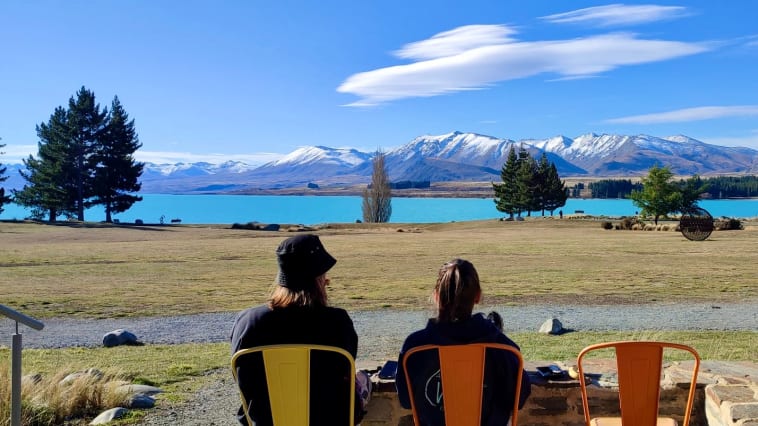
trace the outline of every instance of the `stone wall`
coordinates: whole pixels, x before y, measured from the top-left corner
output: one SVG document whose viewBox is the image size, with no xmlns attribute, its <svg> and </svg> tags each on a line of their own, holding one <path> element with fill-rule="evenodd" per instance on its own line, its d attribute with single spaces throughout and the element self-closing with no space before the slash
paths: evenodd
<svg viewBox="0 0 758 426">
<path fill-rule="evenodd" d="M 584 422 L 580 388 L 577 380 L 546 381 L 536 376 L 532 376 L 533 381 L 531 395 L 519 414 L 519 425 L 530 426 L 582 426 Z M 361 424 L 370 426 L 387 425 L 413 425 L 410 410 L 403 409 L 399 404 L 393 382 L 378 383 L 369 405 L 369 412 Z M 594 386 L 589 389 L 590 411 L 594 416 L 619 416 L 618 393 L 615 389 Z M 687 396 L 687 384 L 679 386 L 661 390 L 660 415 L 674 417 L 681 425 Z M 704 386 L 699 386 L 696 393 L 695 408 L 691 420 L 690 426 L 707 426 L 704 409 Z"/>
<path fill-rule="evenodd" d="M 758 364 L 746 361 L 718 361 L 708 360 L 701 363 L 690 426 L 758 426 Z M 583 412 L 579 382 L 565 377 L 559 380 L 545 380 L 534 373 L 530 373 L 533 382 L 531 396 L 519 414 L 519 426 L 551 426 L 556 425 L 583 426 Z M 682 424 L 692 366 L 692 361 L 666 363 L 662 379 L 659 411 L 662 416 L 672 417 Z M 618 394 L 614 387 L 614 362 L 610 360 L 593 360 L 585 364 L 586 371 L 597 372 L 592 375 L 595 386 L 590 387 L 590 411 L 593 416 L 619 416 Z M 411 413 L 399 405 L 393 381 L 377 381 L 367 416 L 361 425 L 412 425 Z M 533 372 L 537 366 L 548 364 L 543 362 L 526 361 L 526 371 Z M 556 363 L 565 369 L 567 365 Z"/>
</svg>

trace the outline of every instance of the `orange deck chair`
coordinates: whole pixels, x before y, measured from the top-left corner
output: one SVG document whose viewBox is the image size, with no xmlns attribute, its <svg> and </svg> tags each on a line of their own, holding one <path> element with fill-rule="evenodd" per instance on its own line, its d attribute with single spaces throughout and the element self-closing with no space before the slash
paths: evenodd
<svg viewBox="0 0 758 426">
<path fill-rule="evenodd" d="M 255 347 L 238 351 L 232 356 L 231 363 L 235 383 L 238 383 L 237 364 L 241 358 L 253 353 L 262 352 L 263 359 L 269 396 L 271 413 L 275 425 L 294 426 L 309 426 L 310 398 L 310 357 L 312 351 L 326 351 L 338 353 L 348 360 L 350 365 L 350 395 L 349 418 L 350 425 L 354 425 L 355 381 L 355 363 L 351 354 L 342 348 L 319 345 L 283 344 Z M 239 391 L 242 407 L 249 425 L 253 424 L 244 395 Z M 255 398 L 255 394 L 249 397 Z"/>
<path fill-rule="evenodd" d="M 673 343 L 649 341 L 620 341 L 591 345 L 583 349 L 579 354 L 577 360 L 585 421 L 586 425 L 660 426 L 677 425 L 676 421 L 672 418 L 658 416 L 660 385 L 664 348 L 671 348 L 688 352 L 694 357 L 694 362 L 685 413 L 683 417 L 683 425 L 688 426 L 693 405 L 700 360 L 698 353 L 689 346 Z M 590 418 L 587 388 L 582 362 L 587 352 L 614 347 L 616 356 L 621 417 L 608 417 Z"/>
<path fill-rule="evenodd" d="M 403 360 L 403 367 L 405 371 L 406 383 L 410 398 L 415 426 L 420 424 L 415 403 L 410 376 L 414 373 L 408 370 L 408 360 L 415 355 L 427 351 L 437 351 L 440 362 L 440 372 L 444 405 L 445 426 L 464 426 L 481 424 L 481 410 L 486 349 L 490 348 L 512 352 L 518 359 L 520 373 L 523 369 L 523 359 L 520 352 L 515 348 L 509 345 L 494 343 L 473 343 L 460 345 L 426 345 L 413 348 L 407 351 Z M 515 401 L 503 401 L 504 404 L 508 403 L 513 404 L 511 419 L 511 426 L 517 426 L 518 407 L 521 388 L 521 374 L 516 378 Z"/>
</svg>

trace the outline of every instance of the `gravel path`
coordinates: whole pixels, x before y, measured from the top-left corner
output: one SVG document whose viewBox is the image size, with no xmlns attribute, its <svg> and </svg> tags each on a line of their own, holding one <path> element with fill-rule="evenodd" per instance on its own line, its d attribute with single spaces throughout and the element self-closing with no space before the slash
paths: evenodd
<svg viewBox="0 0 758 426">
<path fill-rule="evenodd" d="M 587 306 L 579 305 L 539 305 L 516 307 L 480 307 L 480 311 L 496 310 L 503 316 L 506 332 L 536 331 L 544 321 L 553 317 L 558 318 L 566 329 L 578 331 L 633 330 L 655 331 L 660 330 L 758 330 L 758 301 L 753 302 L 715 305 L 709 304 L 602 305 Z M 167 317 L 90 320 L 60 318 L 44 320 L 45 326 L 40 332 L 19 325 L 24 348 L 92 347 L 101 346 L 103 334 L 118 329 L 125 329 L 135 334 L 141 342 L 148 344 L 167 344 L 213 342 L 226 342 L 236 313 L 217 313 Z M 222 369 L 208 374 L 208 383 L 187 403 L 173 407 L 169 401 L 161 400 L 158 407 L 151 409 L 141 425 L 233 425 L 238 398 L 229 370 Z M 357 363 L 366 367 L 377 366 L 385 360 L 395 357 L 405 337 L 411 332 L 424 326 L 430 311 L 383 311 L 350 312 L 360 339 Z M 14 322 L 3 317 L 0 321 L 0 346 L 9 346 L 15 327 Z"/>
</svg>

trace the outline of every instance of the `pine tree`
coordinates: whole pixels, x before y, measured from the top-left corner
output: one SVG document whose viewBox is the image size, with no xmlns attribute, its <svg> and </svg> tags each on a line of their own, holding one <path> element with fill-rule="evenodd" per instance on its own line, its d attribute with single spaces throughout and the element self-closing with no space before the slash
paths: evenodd
<svg viewBox="0 0 758 426">
<path fill-rule="evenodd" d="M 519 151 L 518 157 L 517 178 L 517 203 L 516 203 L 519 217 L 523 211 L 527 211 L 527 216 L 531 216 L 531 211 L 538 209 L 535 201 L 536 183 L 536 174 L 537 164 L 526 149 L 522 146 Z"/>
<path fill-rule="evenodd" d="M 385 156 L 381 151 L 377 151 L 372 163 L 373 167 L 372 174 L 371 183 L 363 192 L 362 212 L 364 222 L 375 223 L 379 223 L 388 222 L 391 216 L 392 211 L 391 204 L 391 191 L 389 178 L 385 163 Z"/>
<path fill-rule="evenodd" d="M 517 194 L 518 188 L 516 176 L 518 165 L 518 159 L 513 145 L 511 145 L 507 159 L 501 169 L 501 177 L 502 183 L 493 183 L 493 189 L 495 193 L 495 197 L 494 201 L 496 205 L 496 210 L 510 215 L 511 220 L 517 211 Z"/>
<path fill-rule="evenodd" d="M 537 165 L 535 171 L 535 175 L 533 180 L 534 188 L 534 197 L 533 201 L 535 209 L 541 211 L 541 216 L 545 215 L 546 206 L 550 197 L 550 188 L 548 180 L 549 177 L 550 165 L 545 152 L 543 152 Z"/>
<path fill-rule="evenodd" d="M 88 199 L 94 195 L 94 170 L 96 166 L 96 160 L 94 154 L 98 145 L 102 143 L 106 129 L 107 108 L 100 112 L 100 105 L 96 103 L 94 94 L 83 86 L 76 94 L 76 100 L 72 96 L 69 101 L 68 120 L 70 135 L 71 153 L 74 157 L 75 171 L 74 180 L 76 187 L 76 211 L 78 220 L 83 221 L 85 205 Z"/>
<path fill-rule="evenodd" d="M 105 131 L 99 139 L 100 143 L 94 146 L 92 161 L 95 165 L 93 180 L 93 197 L 89 204 L 94 205 L 102 204 L 105 209 L 105 222 L 112 223 L 112 214 L 128 210 L 135 202 L 141 201 L 142 197 L 129 194 L 140 191 L 141 185 L 138 180 L 142 173 L 144 164 L 135 161 L 133 155 L 141 146 L 138 139 L 133 120 L 130 121 L 117 96 L 113 100 Z"/>
<path fill-rule="evenodd" d="M 4 187 L 0 186 L 0 213 L 4 212 L 3 205 L 11 202 L 11 197 L 7 196 Z M 7 167 L 0 163 L 0 185 L 8 179 L 8 176 L 6 176 Z M 0 149 L 4 148 L 6 144 L 0 144 Z M 0 155 L 6 154 L 4 152 L 0 151 Z"/>
<path fill-rule="evenodd" d="M 565 206 L 568 196 L 564 181 L 561 180 L 556 167 L 554 163 L 550 163 L 546 179 L 547 183 L 547 196 L 544 208 L 550 211 L 552 216 L 555 209 Z"/>
<path fill-rule="evenodd" d="M 47 213 L 51 222 L 55 222 L 59 215 L 72 216 L 76 211 L 76 187 L 74 179 L 76 172 L 70 150 L 70 141 L 67 111 L 61 107 L 57 107 L 47 123 L 41 123 L 35 128 L 39 139 L 37 158 L 30 156 L 22 161 L 27 169 L 21 172 L 22 177 L 29 183 L 22 189 L 14 192 L 14 197 L 16 204 L 30 208 L 32 212 L 32 216 L 40 220 Z"/>
</svg>

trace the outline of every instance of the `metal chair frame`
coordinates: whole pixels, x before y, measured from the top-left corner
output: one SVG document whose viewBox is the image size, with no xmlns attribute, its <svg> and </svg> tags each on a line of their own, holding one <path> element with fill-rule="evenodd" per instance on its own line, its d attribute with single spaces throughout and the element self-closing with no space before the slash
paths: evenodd
<svg viewBox="0 0 758 426">
<path fill-rule="evenodd" d="M 245 397 L 239 387 L 239 380 L 237 370 L 237 363 L 240 358 L 256 352 L 262 353 L 272 416 L 274 424 L 290 426 L 307 426 L 309 422 L 310 400 L 310 359 L 312 351 L 323 351 L 336 353 L 344 356 L 350 365 L 350 376 L 349 381 L 350 391 L 349 424 L 353 426 L 354 422 L 355 387 L 355 362 L 353 356 L 343 348 L 321 345 L 299 344 L 282 344 L 255 347 L 239 350 L 232 356 L 231 365 L 235 383 L 237 383 L 244 413 L 249 425 L 253 424 Z"/>
<path fill-rule="evenodd" d="M 658 416 L 660 392 L 660 382 L 664 349 L 669 348 L 690 352 L 694 359 L 694 363 L 683 421 L 684 426 L 689 425 L 696 387 L 700 360 L 698 353 L 691 347 L 675 343 L 652 341 L 618 341 L 591 345 L 583 349 L 579 354 L 577 360 L 584 415 L 586 425 L 601 424 L 606 420 L 612 423 L 633 426 L 650 426 L 660 424 L 662 420 L 667 419 L 676 424 L 672 419 Z M 586 354 L 593 351 L 608 348 L 615 349 L 618 379 L 619 401 L 621 413 L 621 418 L 606 418 L 590 419 L 586 378 L 582 363 Z"/>
</svg>

